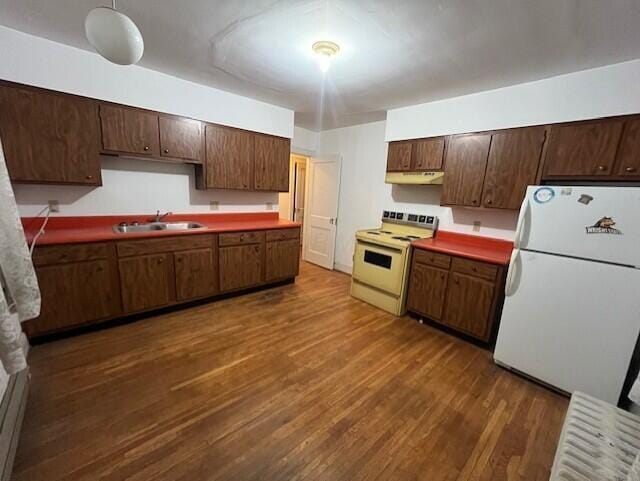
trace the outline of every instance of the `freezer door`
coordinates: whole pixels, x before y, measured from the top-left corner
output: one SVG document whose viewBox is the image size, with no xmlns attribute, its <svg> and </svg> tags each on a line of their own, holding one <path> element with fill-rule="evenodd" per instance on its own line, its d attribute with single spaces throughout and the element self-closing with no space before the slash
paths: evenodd
<svg viewBox="0 0 640 481">
<path fill-rule="evenodd" d="M 626 267 L 517 250 L 512 258 L 506 291 L 506 297 L 494 355 L 495 360 L 569 393 L 578 390 L 612 403 L 617 404 L 640 328 L 640 270 Z"/>
<path fill-rule="evenodd" d="M 586 187 L 529 186 L 521 209 L 515 241 L 517 247 L 525 249 L 640 267 L 640 187 Z"/>
</svg>

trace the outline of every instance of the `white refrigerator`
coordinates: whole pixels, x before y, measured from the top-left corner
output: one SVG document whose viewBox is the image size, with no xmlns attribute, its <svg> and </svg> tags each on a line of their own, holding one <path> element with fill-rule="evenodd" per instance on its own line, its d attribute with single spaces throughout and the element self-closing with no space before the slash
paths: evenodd
<svg viewBox="0 0 640 481">
<path fill-rule="evenodd" d="M 640 187 L 529 186 L 520 212 L 512 256 L 507 278 L 504 306 L 493 359 L 499 364 L 511 368 L 568 393 L 578 390 L 614 404 L 618 402 L 640 329 Z"/>
</svg>

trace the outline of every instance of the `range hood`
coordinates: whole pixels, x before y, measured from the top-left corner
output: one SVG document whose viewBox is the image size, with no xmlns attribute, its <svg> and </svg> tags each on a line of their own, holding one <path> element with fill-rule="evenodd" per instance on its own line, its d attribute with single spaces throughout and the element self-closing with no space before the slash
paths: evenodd
<svg viewBox="0 0 640 481">
<path fill-rule="evenodd" d="M 385 178 L 385 183 L 392 184 L 401 184 L 424 185 L 441 185 L 443 182 L 444 172 L 440 171 L 430 171 L 428 172 L 387 172 Z"/>
</svg>

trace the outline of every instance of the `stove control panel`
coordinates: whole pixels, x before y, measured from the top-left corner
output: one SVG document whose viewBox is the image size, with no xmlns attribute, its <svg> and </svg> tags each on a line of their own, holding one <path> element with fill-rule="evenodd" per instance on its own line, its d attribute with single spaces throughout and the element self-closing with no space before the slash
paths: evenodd
<svg viewBox="0 0 640 481">
<path fill-rule="evenodd" d="M 438 218 L 435 216 L 415 214 L 413 213 L 406 213 L 394 211 L 388 211 L 383 211 L 382 221 L 387 222 L 410 225 L 436 230 L 438 225 Z"/>
</svg>

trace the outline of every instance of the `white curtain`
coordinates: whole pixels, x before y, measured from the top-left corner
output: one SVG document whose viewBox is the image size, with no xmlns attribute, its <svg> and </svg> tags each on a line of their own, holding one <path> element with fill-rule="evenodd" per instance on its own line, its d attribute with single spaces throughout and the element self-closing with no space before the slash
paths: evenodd
<svg viewBox="0 0 640 481">
<path fill-rule="evenodd" d="M 26 348 L 28 344 L 21 328 L 20 322 L 39 316 L 40 310 L 40 293 L 34 269 L 25 238 L 7 168 L 1 142 L 0 140 L 0 283 L 2 287 L 0 294 L 0 361 L 5 371 L 10 375 L 20 371 L 26 367 Z"/>
</svg>

